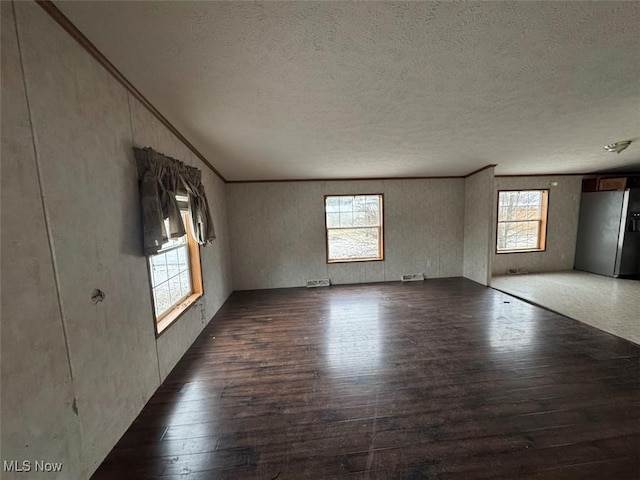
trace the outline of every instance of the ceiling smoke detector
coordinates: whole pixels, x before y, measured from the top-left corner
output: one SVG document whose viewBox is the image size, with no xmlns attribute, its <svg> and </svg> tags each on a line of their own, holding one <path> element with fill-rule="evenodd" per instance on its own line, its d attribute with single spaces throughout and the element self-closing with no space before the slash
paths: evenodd
<svg viewBox="0 0 640 480">
<path fill-rule="evenodd" d="M 625 141 L 621 141 L 610 144 L 605 146 L 604 149 L 609 152 L 614 152 L 619 154 L 624 150 L 632 143 L 630 139 Z"/>
</svg>

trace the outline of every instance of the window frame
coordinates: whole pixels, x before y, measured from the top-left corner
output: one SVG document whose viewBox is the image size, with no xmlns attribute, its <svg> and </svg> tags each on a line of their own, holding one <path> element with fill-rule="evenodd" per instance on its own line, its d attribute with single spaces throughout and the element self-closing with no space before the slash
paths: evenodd
<svg viewBox="0 0 640 480">
<path fill-rule="evenodd" d="M 200 252 L 200 246 L 195 239 L 191 226 L 191 222 L 185 222 L 186 238 L 186 244 L 189 255 L 189 270 L 191 278 L 192 293 L 177 302 L 160 316 L 156 316 L 155 300 L 154 297 L 151 258 L 155 255 L 147 255 L 146 257 L 152 313 L 156 338 L 160 336 L 166 331 L 204 295 L 204 290 Z"/>
<path fill-rule="evenodd" d="M 385 257 L 384 245 L 385 247 L 384 234 L 385 231 L 384 226 L 385 222 L 384 213 L 384 193 L 355 193 L 353 194 L 332 194 L 324 195 L 323 204 L 323 209 L 325 232 L 325 259 L 327 264 L 355 263 L 366 262 L 379 262 L 384 261 Z M 329 258 L 329 230 L 333 230 L 337 228 L 329 228 L 327 224 L 327 199 L 331 197 L 357 197 L 360 196 L 377 196 L 380 200 L 379 227 L 349 227 L 352 228 L 378 228 L 380 232 L 378 240 L 380 258 L 375 258 L 337 259 L 333 260 Z"/>
<path fill-rule="evenodd" d="M 542 189 L 538 188 L 527 188 L 525 189 L 499 189 L 497 193 L 496 202 L 495 248 L 495 253 L 500 255 L 505 254 L 528 253 L 536 253 L 545 252 L 547 247 L 548 218 L 549 212 L 549 203 L 550 189 L 546 188 Z M 541 216 L 540 220 L 525 220 L 528 221 L 539 221 L 538 236 L 538 248 L 528 249 L 520 249 L 498 250 L 498 239 L 499 227 L 501 223 L 518 223 L 518 221 L 500 221 L 499 217 L 500 211 L 500 192 L 542 192 Z"/>
</svg>

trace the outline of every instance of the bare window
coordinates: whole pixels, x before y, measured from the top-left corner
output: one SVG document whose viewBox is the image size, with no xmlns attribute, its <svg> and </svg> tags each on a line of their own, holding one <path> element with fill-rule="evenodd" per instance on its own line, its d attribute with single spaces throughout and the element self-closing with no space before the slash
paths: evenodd
<svg viewBox="0 0 640 480">
<path fill-rule="evenodd" d="M 325 209 L 327 256 L 327 263 L 384 260 L 383 241 L 383 194 L 370 194 L 368 195 L 338 195 L 325 197 Z"/>
<path fill-rule="evenodd" d="M 202 283 L 200 267 L 199 247 L 192 233 L 188 211 L 183 209 L 183 219 L 187 232 L 184 236 L 168 240 L 157 253 L 148 257 L 149 269 L 157 334 L 161 332 L 168 326 L 185 310 L 202 295 Z M 186 208 L 187 198 L 177 197 L 179 202 Z"/>
<path fill-rule="evenodd" d="M 498 211 L 496 253 L 545 251 L 548 202 L 548 190 L 521 190 L 517 191 L 498 191 Z"/>
</svg>

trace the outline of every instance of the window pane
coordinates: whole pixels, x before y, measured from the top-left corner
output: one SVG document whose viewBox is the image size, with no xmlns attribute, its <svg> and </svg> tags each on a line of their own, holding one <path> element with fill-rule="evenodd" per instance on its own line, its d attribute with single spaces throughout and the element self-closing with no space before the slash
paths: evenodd
<svg viewBox="0 0 640 480">
<path fill-rule="evenodd" d="M 177 250 L 178 258 L 178 267 L 181 272 L 188 270 L 189 266 L 188 264 L 189 260 L 188 252 L 188 248 L 189 247 L 185 246 Z"/>
<path fill-rule="evenodd" d="M 369 260 L 382 258 L 381 246 L 382 216 L 380 195 L 349 195 L 343 196 L 326 197 L 326 212 L 328 260 Z M 336 203 L 339 211 L 335 211 Z"/>
<path fill-rule="evenodd" d="M 351 212 L 352 210 L 353 198 L 352 196 L 342 196 L 337 198 L 339 198 L 339 204 L 340 212 Z"/>
<path fill-rule="evenodd" d="M 367 196 L 355 196 L 353 202 L 353 210 L 356 211 L 364 211 L 366 207 Z"/>
<path fill-rule="evenodd" d="M 503 250 L 507 248 L 506 245 L 506 235 L 507 225 L 509 224 L 503 223 L 499 223 L 498 225 L 497 242 L 497 249 L 499 250 Z"/>
<path fill-rule="evenodd" d="M 380 213 L 377 209 L 375 210 L 374 210 L 370 209 L 372 210 L 367 210 L 366 215 L 366 221 L 368 226 L 380 226 L 381 221 L 380 220 Z"/>
<path fill-rule="evenodd" d="M 501 201 L 500 203 L 503 204 L 513 204 L 513 199 L 514 201 L 516 192 L 503 191 L 499 193 Z"/>
<path fill-rule="evenodd" d="M 171 304 L 173 305 L 179 301 L 183 296 L 181 292 L 180 281 L 180 276 L 175 276 L 177 277 L 170 278 L 168 282 L 169 286 L 170 293 L 171 299 Z"/>
<path fill-rule="evenodd" d="M 367 196 L 366 199 L 367 210 L 374 211 L 379 211 L 380 207 L 380 197 L 376 195 L 372 196 Z"/>
<path fill-rule="evenodd" d="M 504 206 L 499 206 L 498 211 L 498 221 L 505 221 L 510 220 L 509 216 L 508 215 L 509 212 L 508 207 Z"/>
<path fill-rule="evenodd" d="M 499 192 L 498 221 L 525 220 L 540 220 L 542 213 L 542 191 L 519 191 L 515 192 Z"/>
<path fill-rule="evenodd" d="M 166 252 L 167 265 L 168 273 L 169 278 L 170 278 L 178 274 L 179 272 L 178 254 L 177 250 L 173 250 Z"/>
<path fill-rule="evenodd" d="M 540 191 L 530 191 L 526 192 L 522 192 L 523 201 L 523 205 L 530 206 L 540 205 L 542 192 Z"/>
<path fill-rule="evenodd" d="M 152 256 L 150 259 L 150 265 L 156 317 L 161 316 L 177 304 L 177 302 L 192 293 L 190 266 L 188 246 L 184 246 Z"/>
<path fill-rule="evenodd" d="M 496 235 L 496 247 L 498 251 L 544 249 L 540 236 L 540 232 L 546 222 L 547 208 L 547 190 L 524 190 L 522 191 L 500 191 L 498 197 L 498 225 Z"/>
<path fill-rule="evenodd" d="M 328 237 L 329 259 L 334 260 L 339 259 L 376 258 L 380 258 L 379 245 L 379 228 L 354 228 L 348 229 L 332 230 L 328 231 Z"/>
<path fill-rule="evenodd" d="M 528 206 L 526 210 L 527 212 L 527 218 L 533 220 L 537 220 L 541 219 L 541 204 L 537 203 L 533 203 Z"/>
<path fill-rule="evenodd" d="M 531 222 L 520 222 L 514 225 L 514 232 L 510 237 L 515 243 L 517 249 L 533 249 L 537 248 L 538 222 L 535 221 Z"/>
<path fill-rule="evenodd" d="M 191 278 L 189 272 L 187 271 L 188 272 L 183 272 L 180 274 L 181 294 L 182 297 L 189 295 L 192 293 L 191 282 Z"/>
<path fill-rule="evenodd" d="M 359 227 L 376 227 L 380 226 L 378 212 L 366 211 L 360 212 L 354 212 L 354 226 Z"/>
<path fill-rule="evenodd" d="M 538 239 L 540 226 L 540 222 L 536 221 L 530 221 L 526 222 L 506 222 L 498 224 L 497 245 L 497 250 L 518 250 L 535 249 L 539 248 Z"/>
<path fill-rule="evenodd" d="M 150 266 L 151 268 L 152 286 L 155 286 L 167 280 L 168 276 L 165 254 L 158 254 L 151 257 Z"/>
<path fill-rule="evenodd" d="M 169 286 L 167 282 L 166 282 L 159 285 L 153 289 L 156 316 L 160 316 L 167 310 L 171 307 L 172 303 L 170 297 Z"/>
<path fill-rule="evenodd" d="M 340 214 L 338 213 L 327 213 L 326 217 L 327 219 L 327 228 L 336 228 L 340 226 Z"/>
<path fill-rule="evenodd" d="M 189 232 L 181 237 L 171 239 L 163 244 L 162 249 L 155 255 L 148 257 L 151 278 L 155 315 L 158 325 L 169 326 L 158 322 L 175 308 L 182 301 L 194 292 L 191 274 L 191 262 L 196 261 L 199 265 L 199 257 L 196 252 L 195 260 L 190 255 L 190 246 L 193 239 Z M 181 210 L 187 232 L 191 231 L 190 217 L 188 210 Z M 181 198 L 175 197 L 182 203 L 188 201 L 186 197 Z M 168 220 L 164 223 L 168 227 Z"/>
<path fill-rule="evenodd" d="M 338 197 L 327 197 L 326 200 L 326 212 L 340 212 L 339 208 L 340 202 Z"/>
<path fill-rule="evenodd" d="M 365 211 L 358 211 L 353 213 L 353 226 L 358 227 L 370 226 L 368 222 L 367 221 L 367 216 Z M 375 223 L 374 225 L 371 226 L 375 226 Z"/>
<path fill-rule="evenodd" d="M 342 212 L 338 215 L 340 215 L 340 227 L 352 227 L 353 225 L 353 213 L 351 212 L 344 213 Z"/>
</svg>

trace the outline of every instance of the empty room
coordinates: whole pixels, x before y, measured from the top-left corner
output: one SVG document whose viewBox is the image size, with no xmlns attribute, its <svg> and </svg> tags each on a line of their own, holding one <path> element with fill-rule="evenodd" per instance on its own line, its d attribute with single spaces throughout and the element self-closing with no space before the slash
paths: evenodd
<svg viewBox="0 0 640 480">
<path fill-rule="evenodd" d="M 533 2 L 145 1 L 2 1 L 1 7 L 1 473 L 3 479 L 115 480 L 484 479 L 640 479 L 640 9 L 640 2 Z"/>
</svg>

